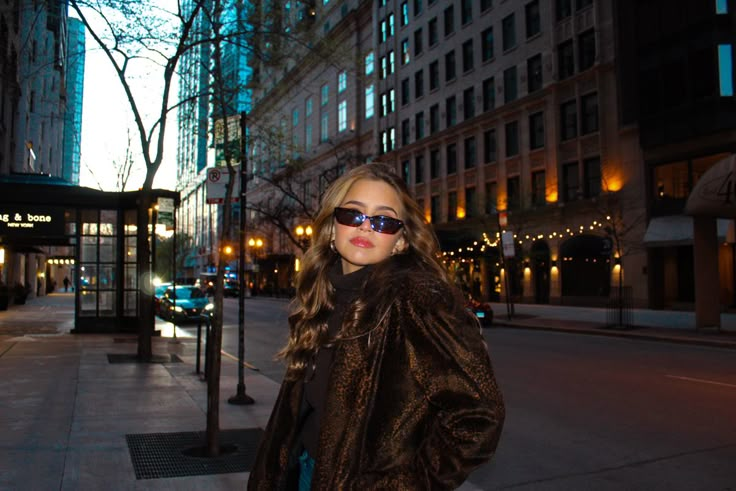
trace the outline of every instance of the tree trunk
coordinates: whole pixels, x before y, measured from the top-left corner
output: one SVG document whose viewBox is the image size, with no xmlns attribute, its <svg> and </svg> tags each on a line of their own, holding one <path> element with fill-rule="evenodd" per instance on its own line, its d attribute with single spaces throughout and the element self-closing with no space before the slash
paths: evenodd
<svg viewBox="0 0 736 491">
<path fill-rule="evenodd" d="M 138 287 L 139 323 L 138 349 L 137 356 L 139 361 L 149 362 L 152 358 L 152 340 L 155 324 L 155 320 L 153 308 L 152 291 L 151 266 L 149 240 L 149 210 L 152 204 L 151 192 L 144 188 L 139 193 L 137 212 L 137 233 L 136 237 L 137 249 L 137 259 Z"/>
</svg>

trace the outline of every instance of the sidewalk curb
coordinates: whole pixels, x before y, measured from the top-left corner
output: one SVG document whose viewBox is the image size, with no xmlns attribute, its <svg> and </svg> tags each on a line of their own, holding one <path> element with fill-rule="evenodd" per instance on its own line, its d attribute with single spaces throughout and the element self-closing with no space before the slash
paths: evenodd
<svg viewBox="0 0 736 491">
<path fill-rule="evenodd" d="M 554 326 L 548 326 L 537 324 L 526 324 L 516 323 L 512 321 L 494 321 L 493 327 L 504 327 L 508 328 L 556 332 L 614 337 L 652 341 L 664 342 L 730 349 L 736 349 L 736 337 L 732 340 L 698 338 L 686 335 L 678 336 L 674 336 L 663 334 L 656 334 L 636 331 L 642 329 L 648 329 L 645 327 L 635 327 L 626 329 L 608 328 L 602 325 L 586 328 L 569 328 Z M 719 333 L 709 333 L 707 334 L 717 336 Z"/>
</svg>

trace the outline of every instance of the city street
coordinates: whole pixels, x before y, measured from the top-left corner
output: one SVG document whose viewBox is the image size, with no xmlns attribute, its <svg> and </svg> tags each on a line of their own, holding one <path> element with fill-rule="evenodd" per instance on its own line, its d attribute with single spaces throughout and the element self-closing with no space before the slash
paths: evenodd
<svg viewBox="0 0 736 491">
<path fill-rule="evenodd" d="M 660 342 L 496 327 L 483 331 L 507 406 L 507 421 L 495 459 L 472 474 L 470 484 L 482 489 L 561 490 L 578 489 L 615 490 L 717 490 L 736 489 L 736 432 L 736 369 L 733 350 Z M 272 361 L 273 355 L 286 341 L 286 300 L 254 297 L 246 299 L 246 361 L 257 367 L 261 373 L 278 382 L 283 373 L 280 363 Z M 226 299 L 224 351 L 237 356 L 238 299 Z M 197 328 L 185 327 L 194 334 Z"/>
</svg>

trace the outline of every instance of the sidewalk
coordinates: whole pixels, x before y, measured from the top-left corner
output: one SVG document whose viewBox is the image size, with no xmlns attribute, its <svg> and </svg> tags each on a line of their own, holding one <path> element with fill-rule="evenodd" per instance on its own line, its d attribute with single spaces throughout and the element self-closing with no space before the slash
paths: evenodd
<svg viewBox="0 0 736 491">
<path fill-rule="evenodd" d="M 0 312 L 0 426 L 3 430 L 0 440 L 0 490 L 156 490 L 243 489 L 260 431 L 265 426 L 278 391 L 278 384 L 255 371 L 245 370 L 246 393 L 257 401 L 253 406 L 239 406 L 226 403 L 237 390 L 237 363 L 223 356 L 219 415 L 222 445 L 233 451 L 213 460 L 196 456 L 204 442 L 206 423 L 206 385 L 196 373 L 196 340 L 179 329 L 173 341 L 170 323 L 158 322 L 162 335 L 154 339 L 154 353 L 159 362 L 144 364 L 134 362 L 137 338 L 132 335 L 68 334 L 73 325 L 73 294 L 55 293 Z M 723 314 L 721 332 L 696 332 L 693 313 L 685 312 L 634 311 L 634 329 L 621 330 L 605 328 L 605 309 L 528 305 L 515 305 L 516 314 L 508 321 L 505 304 L 494 304 L 495 325 L 529 329 L 542 329 L 600 335 L 621 336 L 736 348 L 736 314 Z M 478 489 L 468 483 L 460 489 L 467 491 Z"/>
<path fill-rule="evenodd" d="M 60 293 L 30 300 L 27 304 L 0 311 L 0 426 L 3 430 L 0 439 L 0 490 L 173 490 L 226 490 L 246 488 L 247 473 L 239 469 L 250 465 L 261 430 L 265 426 L 278 391 L 278 383 L 250 370 L 245 371 L 246 393 L 257 401 L 254 405 L 240 406 L 226 403 L 237 391 L 237 363 L 223 356 L 219 416 L 222 446 L 233 443 L 238 449 L 218 459 L 203 459 L 190 449 L 199 450 L 204 443 L 207 404 L 206 385 L 196 373 L 196 338 L 184 337 L 185 331 L 177 331 L 178 343 L 164 336 L 154 338 L 154 354 L 165 363 L 136 363 L 129 359 L 137 352 L 136 336 L 126 335 L 68 334 L 73 324 L 73 295 Z M 164 335 L 167 325 L 160 323 Z"/>
<path fill-rule="evenodd" d="M 494 326 L 500 326 L 621 337 L 680 343 L 736 349 L 736 313 L 721 313 L 721 328 L 695 329 L 695 312 L 661 310 L 633 309 L 630 314 L 630 326 L 622 328 L 607 326 L 607 310 L 603 308 L 559 306 L 528 304 L 513 304 L 514 311 L 509 320 L 507 304 L 501 303 L 491 303 L 494 313 Z"/>
</svg>

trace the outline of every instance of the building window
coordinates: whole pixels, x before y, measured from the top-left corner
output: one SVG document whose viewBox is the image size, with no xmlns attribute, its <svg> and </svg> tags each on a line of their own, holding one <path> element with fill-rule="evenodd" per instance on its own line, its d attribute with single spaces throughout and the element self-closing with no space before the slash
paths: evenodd
<svg viewBox="0 0 736 491">
<path fill-rule="evenodd" d="M 584 182 L 584 196 L 587 198 L 593 198 L 599 196 L 601 193 L 601 169 L 599 157 L 585 159 L 583 162 Z"/>
<path fill-rule="evenodd" d="M 410 90 L 409 85 L 410 83 L 409 78 L 406 78 L 401 81 L 401 102 L 402 106 L 409 104 L 410 100 Z"/>
<path fill-rule="evenodd" d="M 716 14 L 719 15 L 727 14 L 728 12 L 728 0 L 716 0 Z"/>
<path fill-rule="evenodd" d="M 422 37 L 423 33 L 421 28 L 420 28 L 415 31 L 414 32 L 414 52 L 415 56 L 417 56 L 421 54 L 423 49 L 422 42 Z"/>
<path fill-rule="evenodd" d="M 408 39 L 403 39 L 401 42 L 401 61 L 402 65 L 407 65 L 410 61 L 409 47 L 409 43 Z"/>
<path fill-rule="evenodd" d="M 408 25 L 409 21 L 409 10 L 408 3 L 409 2 L 405 1 L 401 3 L 401 17 L 400 24 L 402 27 Z"/>
<path fill-rule="evenodd" d="M 454 95 L 446 99 L 446 128 L 449 128 L 455 125 L 457 121 L 456 118 L 456 99 Z"/>
<path fill-rule="evenodd" d="M 540 111 L 529 116 L 529 138 L 530 150 L 537 149 L 543 147 L 545 138 L 544 133 L 544 114 Z"/>
<path fill-rule="evenodd" d="M 537 34 L 541 31 L 541 25 L 539 5 L 539 0 L 534 0 L 525 6 L 525 17 L 526 37 L 529 38 Z"/>
<path fill-rule="evenodd" d="M 482 85 L 483 107 L 483 112 L 489 111 L 495 108 L 495 87 L 494 76 L 484 80 Z"/>
<path fill-rule="evenodd" d="M 418 70 L 420 71 L 415 72 L 414 80 L 415 84 L 415 99 L 423 96 L 423 70 Z"/>
<path fill-rule="evenodd" d="M 338 93 L 340 93 L 344 92 L 347 88 L 347 72 L 343 70 L 339 72 L 338 77 Z"/>
<path fill-rule="evenodd" d="M 338 131 L 341 132 L 347 130 L 347 101 L 340 101 L 338 108 Z"/>
<path fill-rule="evenodd" d="M 444 36 L 446 37 L 454 33 L 454 7 L 455 6 L 451 5 L 444 10 Z"/>
<path fill-rule="evenodd" d="M 595 33 L 593 29 L 591 29 L 579 35 L 578 39 L 579 57 L 579 69 L 582 71 L 587 69 L 593 66 L 595 62 L 596 52 Z"/>
<path fill-rule="evenodd" d="M 391 74 L 395 72 L 395 52 L 392 50 L 388 52 L 388 67 L 387 74 Z"/>
<path fill-rule="evenodd" d="M 506 157 L 512 157 L 518 155 L 519 151 L 519 146 L 518 121 L 513 121 L 505 124 L 505 135 Z"/>
<path fill-rule="evenodd" d="M 656 186 L 656 198 L 659 200 L 683 200 L 683 206 L 690 192 L 691 187 L 689 183 L 689 165 L 687 161 L 673 162 L 654 167 L 653 172 L 653 182 Z"/>
<path fill-rule="evenodd" d="M 305 116 L 308 117 L 312 115 L 313 109 L 313 102 L 312 97 L 308 97 L 306 100 L 305 105 Z"/>
<path fill-rule="evenodd" d="M 372 84 L 365 89 L 365 115 L 366 119 L 373 117 L 374 113 L 374 85 Z"/>
<path fill-rule="evenodd" d="M 565 202 L 570 202 L 578 199 L 579 191 L 579 179 L 578 166 L 577 162 L 564 164 L 562 168 L 562 183 L 563 187 L 562 194 Z"/>
<path fill-rule="evenodd" d="M 402 177 L 406 185 L 408 186 L 411 184 L 410 181 L 410 161 L 408 160 L 403 160 L 401 164 L 402 173 Z"/>
<path fill-rule="evenodd" d="M 428 42 L 429 46 L 435 46 L 438 42 L 438 24 L 437 17 L 433 17 L 428 23 Z"/>
<path fill-rule="evenodd" d="M 507 179 L 507 210 L 516 210 L 520 208 L 521 202 L 521 197 L 520 176 L 514 176 Z"/>
<path fill-rule="evenodd" d="M 430 134 L 433 134 L 439 131 L 439 104 L 435 104 L 430 107 Z"/>
<path fill-rule="evenodd" d="M 390 111 L 388 92 L 385 92 L 381 94 L 381 104 L 379 117 L 385 117 Z"/>
<path fill-rule="evenodd" d="M 577 113 L 576 102 L 573 100 L 562 104 L 560 108 L 561 140 L 564 141 L 577 137 Z"/>
<path fill-rule="evenodd" d="M 557 22 L 571 16 L 572 12 L 572 0 L 556 0 L 556 16 Z"/>
<path fill-rule="evenodd" d="M 385 42 L 388 36 L 387 32 L 388 30 L 388 23 L 386 19 L 382 19 L 380 23 L 380 32 L 379 43 L 381 43 Z"/>
<path fill-rule="evenodd" d="M 515 18 L 514 14 L 510 14 L 502 20 L 502 45 L 504 52 L 516 46 Z"/>
<path fill-rule="evenodd" d="M 476 200 L 477 202 L 476 193 L 476 187 L 468 187 L 465 191 L 465 214 L 466 218 L 472 218 L 477 216 L 477 209 Z"/>
<path fill-rule="evenodd" d="M 570 77 L 574 74 L 574 49 L 572 39 L 562 43 L 558 47 L 558 77 L 560 81 Z"/>
<path fill-rule="evenodd" d="M 365 73 L 366 75 L 370 75 L 373 73 L 374 69 L 374 54 L 371 50 L 365 57 Z"/>
<path fill-rule="evenodd" d="M 541 54 L 537 54 L 527 60 L 527 71 L 528 89 L 528 93 L 532 93 L 542 88 L 543 81 L 542 78 L 542 61 Z"/>
<path fill-rule="evenodd" d="M 457 171 L 457 146 L 454 142 L 447 145 L 446 150 L 447 175 L 455 174 Z"/>
<path fill-rule="evenodd" d="M 421 13 L 423 8 L 422 1 L 423 0 L 414 0 L 414 15 L 415 17 Z"/>
<path fill-rule="evenodd" d="M 497 184 L 494 180 L 493 182 L 487 182 L 485 185 L 485 213 L 490 215 L 497 213 Z"/>
<path fill-rule="evenodd" d="M 504 71 L 504 102 L 508 103 L 514 100 L 518 97 L 517 82 L 517 71 L 515 66 L 509 68 Z"/>
<path fill-rule="evenodd" d="M 326 111 L 321 115 L 320 130 L 320 142 L 326 142 L 329 137 L 329 115 Z"/>
<path fill-rule="evenodd" d="M 417 155 L 415 158 L 415 182 L 418 184 L 424 181 L 424 155 Z"/>
<path fill-rule="evenodd" d="M 492 59 L 494 55 L 494 44 L 493 29 L 494 28 L 490 27 L 481 32 L 482 54 L 482 61 L 485 62 Z"/>
<path fill-rule="evenodd" d="M 410 119 L 404 119 L 401 123 L 401 138 L 402 146 L 407 146 L 410 142 Z"/>
<path fill-rule="evenodd" d="M 545 171 L 543 170 L 532 172 L 532 206 L 544 206 L 546 203 L 546 192 Z"/>
<path fill-rule="evenodd" d="M 733 55 L 732 52 L 732 46 L 728 44 L 722 44 L 718 46 L 719 82 L 719 88 L 720 96 L 725 97 L 730 97 L 734 95 Z"/>
<path fill-rule="evenodd" d="M 483 135 L 484 153 L 484 162 L 487 163 L 495 162 L 497 157 L 496 156 L 496 133 L 495 129 L 490 129 L 485 131 Z"/>
<path fill-rule="evenodd" d="M 448 221 L 455 221 L 457 218 L 457 191 L 449 191 L 448 194 L 448 208 L 447 213 Z"/>
<path fill-rule="evenodd" d="M 476 140 L 474 136 L 464 138 L 464 154 L 465 168 L 468 169 L 475 167 L 477 160 L 476 144 Z"/>
<path fill-rule="evenodd" d="M 440 197 L 437 195 L 433 195 L 431 198 L 431 223 L 439 223 L 440 218 L 439 213 L 440 215 Z"/>
<path fill-rule="evenodd" d="M 299 112 L 298 108 L 294 108 L 292 112 L 292 126 L 294 127 L 298 126 L 299 122 Z"/>
<path fill-rule="evenodd" d="M 415 141 L 421 140 L 424 136 L 424 113 L 425 112 L 421 111 L 415 114 Z"/>
<path fill-rule="evenodd" d="M 469 86 L 463 93 L 463 100 L 464 120 L 467 120 L 475 116 L 475 101 L 474 88 Z"/>
<path fill-rule="evenodd" d="M 312 127 L 311 123 L 306 123 L 305 128 L 305 140 L 304 144 L 305 148 L 305 152 L 307 152 L 311 149 L 313 137 L 312 132 Z"/>
<path fill-rule="evenodd" d="M 440 174 L 440 156 L 439 149 L 432 149 L 430 152 L 430 175 L 431 179 L 435 179 L 439 178 Z"/>
<path fill-rule="evenodd" d="M 328 84 L 324 84 L 321 88 L 321 106 L 324 106 L 328 104 L 329 100 L 329 86 Z"/>
<path fill-rule="evenodd" d="M 429 85 L 430 91 L 437 89 L 439 86 L 440 75 L 439 74 L 439 64 L 437 60 L 434 61 L 429 64 L 429 71 L 430 73 L 429 78 Z"/>
<path fill-rule="evenodd" d="M 463 72 L 468 72 L 474 68 L 474 57 L 473 42 L 472 38 L 464 42 L 462 46 L 463 68 Z"/>
<path fill-rule="evenodd" d="M 472 21 L 472 0 L 461 0 L 461 25 L 466 25 Z"/>
<path fill-rule="evenodd" d="M 591 93 L 581 97 L 581 129 L 580 134 L 582 135 L 590 133 L 597 132 L 599 128 L 598 106 L 597 93 Z"/>
<path fill-rule="evenodd" d="M 395 30 L 395 17 L 393 13 L 390 13 L 387 19 L 388 21 L 388 37 L 390 37 L 394 36 Z"/>
<path fill-rule="evenodd" d="M 454 49 L 445 55 L 445 74 L 446 82 L 455 79 L 456 75 L 455 60 L 455 54 Z"/>
</svg>

